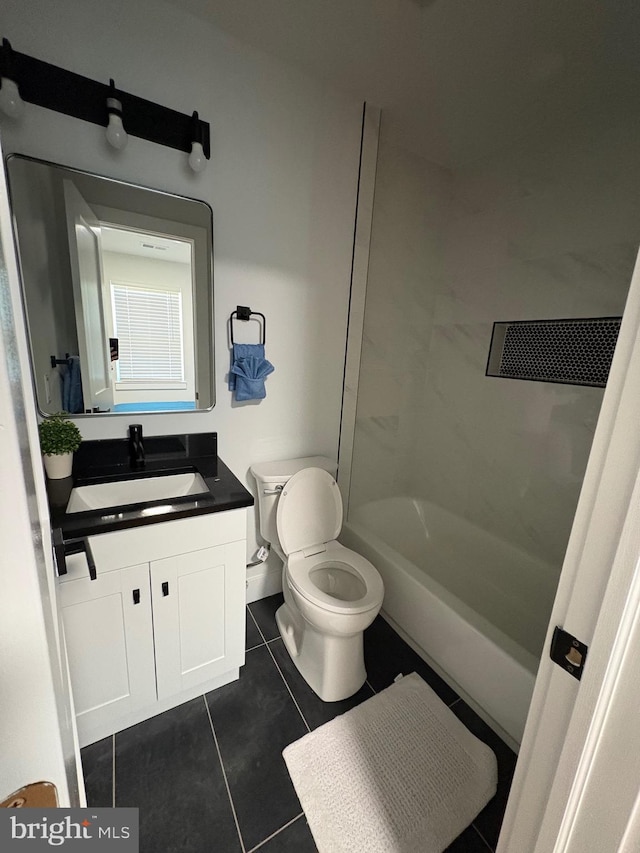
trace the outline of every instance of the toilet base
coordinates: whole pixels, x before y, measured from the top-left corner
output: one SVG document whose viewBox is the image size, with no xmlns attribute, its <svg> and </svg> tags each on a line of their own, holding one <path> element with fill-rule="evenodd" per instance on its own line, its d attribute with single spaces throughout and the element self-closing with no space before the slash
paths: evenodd
<svg viewBox="0 0 640 853">
<path fill-rule="evenodd" d="M 348 636 L 333 636 L 320 633 L 285 601 L 276 612 L 276 621 L 285 646 L 294 664 L 308 685 L 324 702 L 333 702 L 345 699 L 358 692 L 366 680 L 363 647 L 363 632 Z"/>
</svg>

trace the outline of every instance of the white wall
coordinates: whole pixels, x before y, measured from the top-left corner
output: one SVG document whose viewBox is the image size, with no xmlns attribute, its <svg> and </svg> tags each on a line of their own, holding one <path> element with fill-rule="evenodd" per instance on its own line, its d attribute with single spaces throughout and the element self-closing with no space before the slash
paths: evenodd
<svg viewBox="0 0 640 853">
<path fill-rule="evenodd" d="M 247 474 L 251 462 L 317 453 L 337 455 L 362 107 L 361 103 L 337 94 L 287 66 L 164 3 L 145 0 L 112 2 L 61 0 L 7 0 L 3 5 L 3 33 L 17 50 L 106 83 L 111 76 L 122 89 L 189 114 L 195 109 L 211 124 L 213 156 L 205 173 L 195 176 L 186 166 L 186 154 L 132 138 L 123 153 L 108 148 L 101 128 L 29 105 L 21 123 L 2 122 L 5 153 L 13 151 L 205 200 L 214 212 L 214 252 L 217 404 L 211 413 L 157 415 L 140 418 L 147 434 L 218 430 L 220 455 L 241 479 L 252 485 Z M 267 380 L 267 398 L 258 404 L 233 404 L 225 382 L 229 361 L 226 320 L 237 304 L 249 305 L 267 316 L 267 356 L 277 369 Z M 127 416 L 81 421 L 84 438 L 125 436 Z"/>
<path fill-rule="evenodd" d="M 602 399 L 602 389 L 490 378 L 484 376 L 493 321 L 621 315 L 640 238 L 640 161 L 636 151 L 640 117 L 630 115 L 614 124 L 592 122 L 546 129 L 495 155 L 449 173 L 384 141 L 384 123 L 379 155 L 351 489 L 351 504 L 385 495 L 405 493 L 431 500 L 560 569 Z"/>
</svg>

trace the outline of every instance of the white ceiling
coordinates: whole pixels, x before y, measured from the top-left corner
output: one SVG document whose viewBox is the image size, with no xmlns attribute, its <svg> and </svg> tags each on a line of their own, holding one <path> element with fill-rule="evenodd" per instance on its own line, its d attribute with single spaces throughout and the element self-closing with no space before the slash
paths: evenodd
<svg viewBox="0 0 640 853">
<path fill-rule="evenodd" d="M 382 108 L 386 133 L 409 148 L 442 165 L 452 166 L 481 157 L 538 128 L 580 117 L 598 119 L 640 103 L 640 3 L 636 0 L 171 0 L 176 4 L 244 41 L 302 69 L 340 89 Z"/>
</svg>

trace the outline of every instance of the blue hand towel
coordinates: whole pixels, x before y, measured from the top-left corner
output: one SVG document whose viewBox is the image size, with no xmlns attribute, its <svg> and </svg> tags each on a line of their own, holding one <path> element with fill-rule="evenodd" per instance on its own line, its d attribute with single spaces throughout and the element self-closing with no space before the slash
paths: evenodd
<svg viewBox="0 0 640 853">
<path fill-rule="evenodd" d="M 229 389 L 235 391 L 236 401 L 244 401 L 254 399 L 263 399 L 266 395 L 265 378 L 274 371 L 274 366 L 264 357 L 264 344 L 233 344 L 233 361 L 229 376 Z"/>
<path fill-rule="evenodd" d="M 83 413 L 84 407 L 81 376 L 80 359 L 78 356 L 69 356 L 62 380 L 62 397 L 63 410 L 71 414 L 79 413 Z"/>
<path fill-rule="evenodd" d="M 228 385 L 231 392 L 236 389 L 236 376 L 233 371 L 233 367 L 240 359 L 252 356 L 263 359 L 265 358 L 264 344 L 238 344 L 234 343 L 231 356 L 231 369 L 229 375 Z"/>
</svg>

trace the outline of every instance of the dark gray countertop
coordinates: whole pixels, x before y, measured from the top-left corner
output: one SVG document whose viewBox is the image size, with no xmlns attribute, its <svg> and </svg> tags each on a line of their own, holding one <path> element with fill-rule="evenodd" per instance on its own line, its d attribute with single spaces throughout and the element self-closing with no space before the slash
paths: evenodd
<svg viewBox="0 0 640 853">
<path fill-rule="evenodd" d="M 47 486 L 52 528 L 61 530 L 65 540 L 198 515 L 252 506 L 254 498 L 217 455 L 217 437 L 215 433 L 203 433 L 144 438 L 145 456 L 144 467 L 132 468 L 129 458 L 129 444 L 127 439 L 111 439 L 83 442 L 75 456 L 72 476 L 61 480 L 47 480 Z M 71 491 L 75 486 L 160 475 L 164 473 L 185 473 L 197 470 L 205 481 L 210 493 L 137 504 L 120 507 L 68 514 L 66 509 Z M 142 512 L 151 505 L 161 506 L 164 510 L 154 517 Z"/>
</svg>

